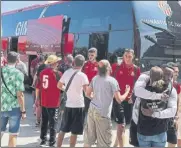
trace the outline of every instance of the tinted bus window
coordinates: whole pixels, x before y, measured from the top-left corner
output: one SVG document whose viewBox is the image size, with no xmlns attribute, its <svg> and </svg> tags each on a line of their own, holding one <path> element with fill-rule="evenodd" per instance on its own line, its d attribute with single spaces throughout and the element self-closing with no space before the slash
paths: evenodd
<svg viewBox="0 0 181 148">
<path fill-rule="evenodd" d="M 74 48 L 73 52 L 74 50 L 73 54 L 74 56 L 78 54 L 82 54 L 87 60 L 87 53 L 89 46 L 88 48 L 89 44 L 89 34 L 75 34 L 74 39 L 75 37 L 74 44 Z"/>
<path fill-rule="evenodd" d="M 109 44 L 108 48 L 109 50 L 109 54 L 115 54 L 119 57 L 122 57 L 124 49 L 127 48 L 133 48 L 133 30 L 130 30 L 126 31 L 117 31 L 113 32 L 115 31 L 109 33 Z"/>
<path fill-rule="evenodd" d="M 11 36 L 26 35 L 26 31 L 22 32 L 16 32 L 17 28 L 19 28 L 19 30 L 26 30 L 26 21 L 33 19 L 36 19 L 44 17 L 48 17 L 58 15 L 66 15 L 69 17 L 71 17 L 70 32 L 89 32 L 104 31 L 108 31 L 108 30 L 111 23 L 111 29 L 114 30 L 118 30 L 131 29 L 133 28 L 132 21 L 132 7 L 131 2 L 115 1 L 106 2 L 102 1 L 93 1 L 83 2 L 78 1 L 80 2 L 67 2 L 48 6 L 17 13 L 6 15 L 2 17 L 3 36 Z"/>
<path fill-rule="evenodd" d="M 54 5 L 48 8 L 46 14 L 49 15 L 57 15 L 61 14 L 66 15 L 69 17 L 71 17 L 70 32 L 89 32 L 104 31 L 108 31 L 109 27 L 109 24 L 111 24 L 112 30 L 128 29 L 132 29 L 132 19 L 131 2 L 124 2 L 118 1 L 104 2 L 89 1 L 87 2 L 68 2 L 60 4 Z"/>
</svg>

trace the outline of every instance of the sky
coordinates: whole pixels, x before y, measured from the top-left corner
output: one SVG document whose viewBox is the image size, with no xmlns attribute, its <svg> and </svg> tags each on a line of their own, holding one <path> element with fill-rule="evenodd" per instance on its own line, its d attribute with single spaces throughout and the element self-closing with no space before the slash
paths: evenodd
<svg viewBox="0 0 181 148">
<path fill-rule="evenodd" d="M 10 11 L 23 8 L 26 7 L 39 4 L 45 4 L 53 2 L 57 2 L 55 1 L 1 1 L 1 13 Z"/>
</svg>

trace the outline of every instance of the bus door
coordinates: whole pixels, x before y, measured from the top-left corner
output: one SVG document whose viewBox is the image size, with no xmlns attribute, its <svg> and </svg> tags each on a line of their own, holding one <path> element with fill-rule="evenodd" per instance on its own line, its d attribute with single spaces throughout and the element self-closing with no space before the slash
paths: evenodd
<svg viewBox="0 0 181 148">
<path fill-rule="evenodd" d="M 18 37 L 9 37 L 9 45 L 8 52 L 11 51 L 18 52 Z"/>
<path fill-rule="evenodd" d="M 58 16 L 56 16 L 41 18 L 42 19 L 29 20 L 27 26 L 27 44 L 26 53 L 30 55 L 36 55 L 36 52 L 39 51 L 46 54 L 53 53 L 57 53 L 61 52 L 61 45 L 62 35 L 64 16 L 62 15 Z"/>
<path fill-rule="evenodd" d="M 89 48 L 93 47 L 97 48 L 98 51 L 98 55 L 97 59 L 98 61 L 102 59 L 106 59 L 108 54 L 108 46 L 109 34 L 107 33 L 92 33 L 91 35 L 90 33 L 89 40 Z"/>
</svg>

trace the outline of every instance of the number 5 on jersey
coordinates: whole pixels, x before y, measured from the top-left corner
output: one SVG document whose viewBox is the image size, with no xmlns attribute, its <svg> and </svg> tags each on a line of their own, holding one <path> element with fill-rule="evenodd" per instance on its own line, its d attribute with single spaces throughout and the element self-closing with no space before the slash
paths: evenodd
<svg viewBox="0 0 181 148">
<path fill-rule="evenodd" d="M 49 76 L 47 75 L 43 75 L 43 81 L 42 85 L 43 83 L 43 88 L 46 89 L 48 88 L 49 82 Z"/>
</svg>

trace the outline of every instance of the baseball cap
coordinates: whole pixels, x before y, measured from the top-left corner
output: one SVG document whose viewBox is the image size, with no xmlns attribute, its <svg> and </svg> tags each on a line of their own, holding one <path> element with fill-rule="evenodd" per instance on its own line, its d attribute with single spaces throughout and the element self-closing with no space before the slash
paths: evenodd
<svg viewBox="0 0 181 148">
<path fill-rule="evenodd" d="M 60 58 L 55 55 L 50 55 L 49 57 L 48 55 L 47 61 L 46 59 L 45 64 L 53 64 L 61 60 L 61 58 Z"/>
</svg>

